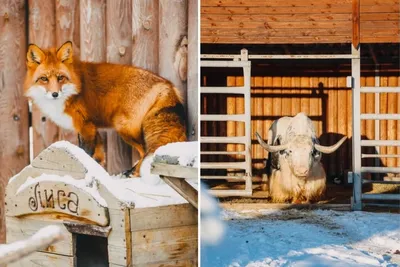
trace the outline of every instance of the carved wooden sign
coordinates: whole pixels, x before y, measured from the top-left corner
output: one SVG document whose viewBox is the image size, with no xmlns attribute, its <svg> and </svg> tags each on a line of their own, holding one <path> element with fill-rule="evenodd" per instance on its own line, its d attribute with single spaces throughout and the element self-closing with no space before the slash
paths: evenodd
<svg viewBox="0 0 400 267">
<path fill-rule="evenodd" d="M 103 226 L 109 225 L 108 208 L 100 205 L 96 199 L 90 194 L 82 189 L 63 182 L 49 181 L 42 181 L 34 183 L 20 191 L 14 196 L 11 202 L 6 204 L 8 216 L 17 216 L 37 214 L 44 214 L 59 219 L 74 220 L 94 223 Z"/>
</svg>

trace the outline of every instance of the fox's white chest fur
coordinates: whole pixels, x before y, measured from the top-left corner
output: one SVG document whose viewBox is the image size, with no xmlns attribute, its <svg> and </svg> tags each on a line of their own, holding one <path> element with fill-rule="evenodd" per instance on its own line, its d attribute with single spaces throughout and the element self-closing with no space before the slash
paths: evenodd
<svg viewBox="0 0 400 267">
<path fill-rule="evenodd" d="M 34 105 L 36 105 L 44 115 L 51 119 L 57 125 L 64 129 L 74 131 L 74 129 L 72 117 L 65 113 L 65 102 L 68 96 L 66 94 L 62 95 L 62 93 L 59 98 L 55 99 L 41 86 L 32 86 L 28 91 L 26 95 L 30 97 L 33 101 Z"/>
</svg>

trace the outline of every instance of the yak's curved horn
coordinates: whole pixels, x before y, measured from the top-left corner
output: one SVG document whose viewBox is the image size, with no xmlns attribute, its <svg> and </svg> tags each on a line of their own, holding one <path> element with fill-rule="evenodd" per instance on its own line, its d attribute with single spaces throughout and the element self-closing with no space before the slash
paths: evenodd
<svg viewBox="0 0 400 267">
<path fill-rule="evenodd" d="M 258 133 L 259 132 L 256 132 L 256 136 L 259 143 L 263 148 L 269 152 L 277 152 L 283 150 L 287 148 L 289 144 L 279 145 L 274 146 L 272 145 L 267 144 Z"/>
<path fill-rule="evenodd" d="M 335 152 L 342 144 L 347 138 L 346 136 L 339 141 L 335 144 L 331 146 L 324 146 L 317 144 L 315 144 L 315 149 L 323 153 L 328 154 Z"/>
</svg>

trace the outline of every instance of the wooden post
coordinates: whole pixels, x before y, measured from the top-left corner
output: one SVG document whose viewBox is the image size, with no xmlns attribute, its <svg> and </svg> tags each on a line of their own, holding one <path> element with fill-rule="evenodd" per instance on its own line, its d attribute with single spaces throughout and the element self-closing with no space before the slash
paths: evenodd
<svg viewBox="0 0 400 267">
<path fill-rule="evenodd" d="M 352 0 L 352 27 L 353 25 L 352 32 L 352 43 L 354 48 L 357 49 L 358 49 L 360 42 L 360 0 Z"/>
<path fill-rule="evenodd" d="M 160 0 L 159 3 L 159 74 L 163 77 L 171 81 L 180 92 L 184 100 L 184 103 L 187 103 L 187 92 L 186 88 L 187 72 L 187 22 L 187 0 L 178 1 Z"/>
<path fill-rule="evenodd" d="M 132 37 L 133 41 L 132 52 L 132 64 L 139 67 L 149 70 L 155 73 L 158 73 L 159 56 L 159 26 L 158 22 L 159 12 L 159 8 L 158 1 L 152 0 L 132 0 Z"/>
<path fill-rule="evenodd" d="M 334 133 L 337 133 L 338 112 L 337 107 L 338 107 L 337 103 L 337 78 L 335 77 L 329 77 L 328 80 L 328 84 L 329 88 L 328 92 L 329 96 L 328 107 L 328 132 L 329 134 L 328 143 L 324 145 L 329 145 L 333 144 L 338 140 L 333 137 Z M 329 167 L 327 171 L 327 176 L 331 176 L 336 174 L 337 168 L 337 163 L 335 158 L 335 154 L 330 157 L 328 155 L 329 161 Z"/>
<path fill-rule="evenodd" d="M 0 16 L 0 102 L 0 167 L 0 208 L 0 244 L 5 242 L 5 227 L 4 214 L 5 216 L 4 201 L 5 189 L 9 179 L 16 174 L 29 163 L 29 119 L 27 99 L 22 96 L 23 89 L 22 87 L 26 69 L 25 65 L 27 37 L 26 26 L 26 5 L 24 0 L 12 1 L 4 0 L 0 0 L 1 11 Z"/>
<path fill-rule="evenodd" d="M 198 67 L 198 50 L 199 46 L 198 33 L 198 25 L 199 21 L 198 12 L 198 0 L 189 0 L 188 15 L 188 70 L 187 99 L 188 135 L 189 140 L 198 140 L 198 86 L 199 82 Z"/>
<path fill-rule="evenodd" d="M 37 45 L 41 48 L 45 49 L 56 46 L 55 15 L 55 2 L 51 1 L 29 0 L 29 42 Z M 51 144 L 59 139 L 59 128 L 52 122 L 43 115 L 35 105 L 33 105 L 32 112 L 33 142 L 33 153 L 35 158 L 43 149 L 45 149 Z"/>
<path fill-rule="evenodd" d="M 80 0 L 80 56 L 81 60 L 85 61 L 94 62 L 106 62 L 106 29 L 105 0 Z M 105 144 L 105 149 L 107 154 L 106 142 L 107 144 L 107 131 L 100 131 L 100 134 Z M 107 157 L 106 162 L 107 165 L 108 158 Z"/>
<path fill-rule="evenodd" d="M 132 43 L 131 39 L 132 33 L 132 8 L 130 0 L 117 1 L 107 0 L 106 17 L 107 27 L 106 25 L 107 38 L 106 42 L 107 48 L 107 62 L 113 63 L 130 65 L 132 61 Z M 120 173 L 131 168 L 133 164 L 132 159 L 132 151 L 131 146 L 127 145 L 117 133 L 113 130 L 107 132 L 107 171 L 112 174 Z"/>
<path fill-rule="evenodd" d="M 158 40 L 159 36 L 159 25 L 158 21 L 159 13 L 159 8 L 158 1 L 152 0 L 134 0 L 132 3 L 132 42 L 133 40 L 132 49 L 132 65 L 143 68 L 158 74 L 159 54 L 158 52 L 159 44 Z M 140 157 L 138 152 L 134 149 L 132 149 L 132 163 L 135 163 Z"/>
<path fill-rule="evenodd" d="M 73 45 L 73 50 L 75 55 L 80 55 L 80 21 L 79 0 L 56 0 L 56 23 L 55 27 L 56 33 L 56 47 L 58 48 L 67 41 L 71 41 Z M 77 134 L 71 131 L 65 130 L 60 127 L 59 138 L 61 140 L 67 140 L 72 143 L 77 144 L 78 142 Z"/>
</svg>

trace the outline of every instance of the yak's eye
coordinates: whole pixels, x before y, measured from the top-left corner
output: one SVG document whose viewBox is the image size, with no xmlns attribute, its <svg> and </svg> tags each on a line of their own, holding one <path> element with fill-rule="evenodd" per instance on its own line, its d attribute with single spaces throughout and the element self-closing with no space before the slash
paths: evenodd
<svg viewBox="0 0 400 267">
<path fill-rule="evenodd" d="M 59 76 L 58 77 L 58 81 L 60 82 L 64 80 L 65 78 L 66 77 L 61 75 Z"/>
<path fill-rule="evenodd" d="M 43 76 L 39 78 L 41 79 L 40 80 L 44 81 L 45 82 L 49 81 L 48 80 L 48 78 L 44 76 Z"/>
</svg>

